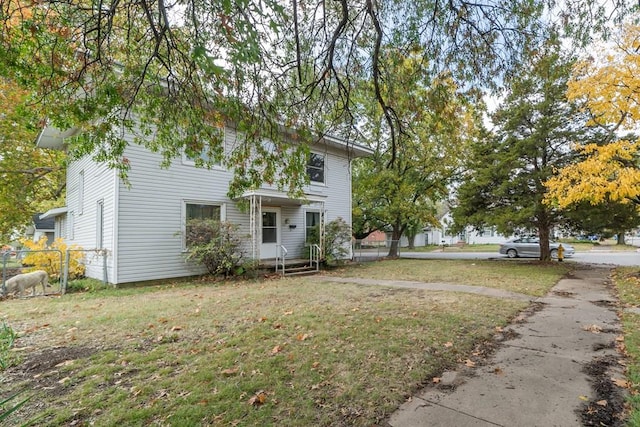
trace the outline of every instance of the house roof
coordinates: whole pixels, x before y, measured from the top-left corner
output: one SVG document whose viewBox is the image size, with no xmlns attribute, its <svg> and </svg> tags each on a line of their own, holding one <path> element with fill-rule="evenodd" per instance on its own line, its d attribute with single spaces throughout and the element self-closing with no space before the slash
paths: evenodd
<svg viewBox="0 0 640 427">
<path fill-rule="evenodd" d="M 54 230 L 55 224 L 55 220 L 53 217 L 41 218 L 42 214 L 38 213 L 38 214 L 33 215 L 32 219 L 34 224 L 35 229 L 40 231 L 47 230 Z"/>
<path fill-rule="evenodd" d="M 50 125 L 45 125 L 38 135 L 36 141 L 36 146 L 41 148 L 60 149 L 64 148 L 64 139 L 78 135 L 80 132 L 80 128 L 73 128 L 62 130 Z M 353 157 L 366 157 L 372 155 L 374 151 L 370 148 L 353 142 L 346 141 L 340 138 L 328 135 L 326 135 L 313 145 L 320 144 L 340 149 L 345 150 Z"/>
<path fill-rule="evenodd" d="M 351 142 L 346 141 L 339 138 L 328 135 L 325 135 L 321 140 L 325 145 L 347 150 L 351 156 L 356 157 L 366 157 L 371 155 L 375 152 L 371 148 L 358 144 Z"/>
<path fill-rule="evenodd" d="M 51 218 L 52 221 L 54 221 L 54 217 L 67 213 L 68 209 L 66 206 L 65 207 L 53 208 L 44 213 L 39 215 L 39 220 L 43 220 Z M 51 227 L 52 230 L 55 227 Z M 34 221 L 35 223 L 35 218 Z"/>
</svg>

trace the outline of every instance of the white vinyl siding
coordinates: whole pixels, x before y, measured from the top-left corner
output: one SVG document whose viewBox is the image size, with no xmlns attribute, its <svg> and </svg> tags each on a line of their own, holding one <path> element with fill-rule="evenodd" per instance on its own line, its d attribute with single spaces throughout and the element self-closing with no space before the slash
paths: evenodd
<svg viewBox="0 0 640 427">
<path fill-rule="evenodd" d="M 107 268 L 107 277 L 111 280 L 115 280 L 115 271 L 113 255 L 115 248 L 115 195 L 118 178 L 116 172 L 101 164 L 94 162 L 88 155 L 81 159 L 73 161 L 69 164 L 67 175 L 68 183 L 67 206 L 73 209 L 67 214 L 67 243 L 79 246 L 83 250 L 90 251 L 98 248 L 97 219 L 99 207 L 98 201 L 102 200 L 102 248 L 108 249 Z M 87 251 L 85 255 L 85 276 L 101 280 L 105 277 L 102 257 L 93 255 Z M 79 215 L 76 209 L 83 205 L 83 214 Z M 81 204 L 79 199 L 83 199 Z"/>
</svg>

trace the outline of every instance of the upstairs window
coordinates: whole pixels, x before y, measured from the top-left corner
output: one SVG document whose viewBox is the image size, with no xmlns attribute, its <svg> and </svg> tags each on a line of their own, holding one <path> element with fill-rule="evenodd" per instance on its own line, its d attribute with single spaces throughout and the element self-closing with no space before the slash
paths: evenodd
<svg viewBox="0 0 640 427">
<path fill-rule="evenodd" d="M 321 154 L 314 153 L 310 153 L 307 164 L 307 173 L 311 183 L 325 183 L 325 156 Z"/>
<path fill-rule="evenodd" d="M 186 165 L 197 166 L 201 166 L 209 164 L 210 161 L 212 166 L 222 166 L 220 159 L 214 159 L 215 152 L 211 149 L 211 145 L 208 143 L 203 143 L 202 148 L 199 152 L 195 153 L 187 154 L 186 147 L 183 149 L 182 158 L 182 163 Z M 225 137 L 224 128 L 219 129 L 220 135 L 219 133 L 220 140 L 217 136 L 214 144 L 222 144 L 223 151 L 224 153 L 225 141 Z"/>
<path fill-rule="evenodd" d="M 209 162 L 213 160 L 213 155 L 208 144 L 205 144 L 202 149 L 197 155 L 193 156 L 189 155 L 185 152 L 183 152 L 183 156 L 182 163 L 187 165 L 196 166 L 200 166 L 208 164 Z M 212 165 L 219 166 L 222 164 L 218 161 L 213 161 Z"/>
</svg>

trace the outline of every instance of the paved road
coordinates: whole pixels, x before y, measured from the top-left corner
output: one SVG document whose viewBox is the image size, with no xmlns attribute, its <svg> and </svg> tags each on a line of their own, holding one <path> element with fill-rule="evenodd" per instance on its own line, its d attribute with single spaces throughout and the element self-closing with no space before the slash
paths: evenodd
<svg viewBox="0 0 640 427">
<path fill-rule="evenodd" d="M 578 252 L 573 257 L 565 260 L 569 261 L 594 264 L 630 266 L 640 265 L 640 252 L 626 251 L 593 250 L 589 252 Z M 501 255 L 494 252 L 430 252 L 406 252 L 401 252 L 401 257 L 409 258 L 434 259 L 508 259 L 505 255 Z"/>
</svg>

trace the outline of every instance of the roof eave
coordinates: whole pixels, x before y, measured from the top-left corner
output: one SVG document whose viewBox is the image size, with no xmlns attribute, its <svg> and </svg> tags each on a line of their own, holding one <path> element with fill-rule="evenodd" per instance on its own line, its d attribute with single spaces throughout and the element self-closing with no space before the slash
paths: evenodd
<svg viewBox="0 0 640 427">
<path fill-rule="evenodd" d="M 64 139 L 75 136 L 81 131 L 77 128 L 71 128 L 64 130 L 49 125 L 45 125 L 36 138 L 36 146 L 40 148 L 55 149 L 59 150 L 64 148 L 65 144 Z"/>
</svg>

